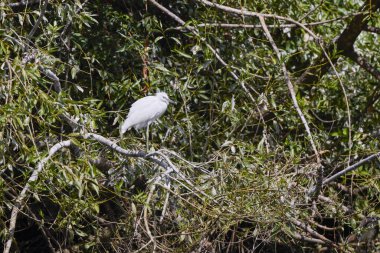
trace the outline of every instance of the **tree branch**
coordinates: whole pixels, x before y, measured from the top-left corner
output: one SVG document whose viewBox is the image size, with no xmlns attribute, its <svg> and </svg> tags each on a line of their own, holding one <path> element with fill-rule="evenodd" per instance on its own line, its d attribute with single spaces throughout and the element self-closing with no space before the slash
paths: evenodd
<svg viewBox="0 0 380 253">
<path fill-rule="evenodd" d="M 295 225 L 308 232 L 313 237 L 323 241 L 328 244 L 333 244 L 333 242 L 324 236 L 320 234 L 314 230 L 307 224 L 300 221 L 292 217 L 289 217 L 290 221 Z"/>
<path fill-rule="evenodd" d="M 30 1 L 26 0 L 27 1 L 23 0 L 22 0 L 22 1 L 14 3 L 9 3 L 8 6 L 12 8 L 20 7 L 23 6 L 31 5 L 40 3 L 43 0 L 28 0 Z"/>
<path fill-rule="evenodd" d="M 324 185 L 328 184 L 336 179 L 341 176 L 359 167 L 365 163 L 370 161 L 376 158 L 379 158 L 380 156 L 380 152 L 369 156 L 350 166 L 343 170 L 328 178 L 323 180 L 323 185 Z"/>
<path fill-rule="evenodd" d="M 348 50 L 344 52 L 345 57 L 346 56 L 356 63 L 370 74 L 375 78 L 380 81 L 380 71 L 376 69 L 376 68 L 366 61 L 366 59 L 361 56 L 353 49 L 352 50 Z"/>
<path fill-rule="evenodd" d="M 40 161 L 30 177 L 29 178 L 26 184 L 17 198 L 14 205 L 12 209 L 9 228 L 8 230 L 9 232 L 8 238 L 4 248 L 3 253 L 9 253 L 15 231 L 16 226 L 17 216 L 19 212 L 23 207 L 25 198 L 29 195 L 29 191 L 31 187 L 31 184 L 37 180 L 40 173 L 43 169 L 47 161 L 58 151 L 64 147 L 68 147 L 71 145 L 71 141 L 63 141 L 56 144 L 49 150 L 48 156 L 44 158 Z"/>
<path fill-rule="evenodd" d="M 365 4 L 361 8 L 361 14 L 355 16 L 352 20 L 338 37 L 334 39 L 327 49 L 327 54 L 331 56 L 336 49 L 339 55 L 343 53 L 352 49 L 355 42 L 361 32 L 366 27 L 369 20 L 370 13 L 377 11 L 380 7 L 380 0 L 367 0 Z M 326 58 L 326 56 L 322 54 L 312 65 L 307 68 L 307 69 L 296 82 L 296 84 L 300 83 L 309 84 L 315 83 L 319 81 L 322 76 L 327 73 L 331 66 Z M 332 63 L 335 64 L 340 56 L 338 55 L 332 59 Z"/>
<path fill-rule="evenodd" d="M 50 70 L 42 67 L 41 65 L 39 68 L 49 79 L 53 81 L 53 85 L 54 89 L 57 93 L 60 93 L 62 90 L 60 81 L 56 74 Z"/>
<path fill-rule="evenodd" d="M 276 53 L 277 57 L 281 63 L 282 70 L 292 99 L 293 104 L 302 122 L 303 123 L 309 138 L 310 138 L 310 142 L 318 163 L 320 164 L 320 160 L 319 153 L 314 142 L 309 126 L 304 115 L 299 107 L 295 92 L 294 87 L 289 77 L 289 74 L 284 63 L 281 58 L 281 54 L 270 33 L 266 25 L 264 18 L 261 16 L 259 16 L 259 19 L 265 33 L 272 47 Z"/>
<path fill-rule="evenodd" d="M 39 16 L 31 31 L 30 32 L 27 37 L 27 40 L 30 40 L 33 36 L 42 20 L 45 14 L 49 0 L 45 0 L 41 9 L 40 15 Z"/>
<path fill-rule="evenodd" d="M 198 27 L 210 27 L 231 28 L 244 28 L 251 29 L 262 28 L 262 25 L 258 24 L 252 25 L 254 24 L 236 23 L 199 23 L 201 24 L 196 24 L 193 26 Z M 333 22 L 353 17 L 363 13 L 353 13 L 351 14 L 332 19 L 328 20 L 318 21 L 319 22 L 302 23 L 302 24 L 307 27 L 323 25 L 329 24 Z M 297 24 L 291 23 L 287 23 L 289 24 L 279 24 L 267 25 L 268 28 L 300 28 Z M 181 28 L 176 28 L 179 29 Z"/>
<path fill-rule="evenodd" d="M 380 28 L 378 27 L 376 27 L 365 25 L 364 28 L 365 31 L 375 33 L 380 34 Z"/>
<path fill-rule="evenodd" d="M 211 2 L 207 0 L 196 0 L 207 6 L 214 7 L 223 11 L 240 15 L 244 16 L 259 17 L 267 18 L 271 18 L 279 20 L 288 21 L 288 22 L 296 25 L 304 29 L 310 35 L 316 40 L 319 40 L 318 36 L 312 31 L 303 24 L 295 20 L 290 18 L 272 14 L 259 13 L 257 12 L 250 11 L 243 9 L 238 9 L 223 5 Z"/>
<path fill-rule="evenodd" d="M 84 139 L 93 139 L 115 151 L 128 157 L 135 157 L 142 158 L 148 160 L 149 160 L 166 169 L 167 168 L 170 166 L 166 163 L 151 156 L 153 155 L 149 154 L 148 154 L 142 151 L 133 151 L 124 149 L 115 143 L 108 139 L 100 135 L 92 133 L 87 133 L 89 134 L 85 134 Z"/>
<path fill-rule="evenodd" d="M 14 235 L 16 226 L 17 216 L 20 211 L 24 206 L 26 197 L 29 196 L 31 187 L 33 182 L 37 181 L 39 175 L 43 169 L 48 160 L 57 152 L 61 149 L 65 147 L 69 147 L 74 144 L 70 140 L 66 140 L 58 143 L 53 146 L 50 150 L 47 156 L 40 161 L 20 193 L 16 200 L 14 205 L 12 209 L 9 227 L 9 234 L 4 248 L 3 253 L 9 253 L 11 248 L 12 242 Z M 119 146 L 110 140 L 100 135 L 92 133 L 89 133 L 84 136 L 84 139 L 93 139 L 110 148 L 115 151 L 124 155 L 128 157 L 139 157 L 153 162 L 162 167 L 171 171 L 175 171 L 168 164 L 163 161 L 157 159 L 146 153 L 142 151 L 132 151 L 124 149 Z"/>
</svg>

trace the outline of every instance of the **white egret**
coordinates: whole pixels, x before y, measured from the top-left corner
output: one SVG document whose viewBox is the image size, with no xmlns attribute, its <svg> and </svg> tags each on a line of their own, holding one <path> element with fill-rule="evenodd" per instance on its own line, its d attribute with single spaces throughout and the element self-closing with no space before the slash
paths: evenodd
<svg viewBox="0 0 380 253">
<path fill-rule="evenodd" d="M 163 115 L 166 110 L 169 103 L 175 103 L 169 99 L 168 95 L 164 92 L 159 92 L 152 96 L 147 96 L 138 100 L 132 104 L 131 108 L 125 121 L 121 126 L 120 130 L 121 136 L 127 131 L 133 127 L 136 130 L 146 127 L 147 149 L 148 147 L 148 141 L 149 125 L 161 116 Z"/>
</svg>

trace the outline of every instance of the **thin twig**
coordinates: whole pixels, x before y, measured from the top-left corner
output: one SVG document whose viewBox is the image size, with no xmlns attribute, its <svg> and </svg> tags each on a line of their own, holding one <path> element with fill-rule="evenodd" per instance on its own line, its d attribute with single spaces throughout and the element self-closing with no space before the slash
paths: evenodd
<svg viewBox="0 0 380 253">
<path fill-rule="evenodd" d="M 319 4 L 315 6 L 308 12 L 301 17 L 298 21 L 300 22 L 314 12 L 320 7 L 321 7 L 324 2 L 324 0 L 321 0 Z"/>
<path fill-rule="evenodd" d="M 39 16 L 31 31 L 30 32 L 27 37 L 27 40 L 30 40 L 33 36 L 42 20 L 45 14 L 49 0 L 45 0 L 41 9 L 40 15 Z"/>
<path fill-rule="evenodd" d="M 319 40 L 319 38 L 315 33 L 305 26 L 305 24 L 299 22 L 293 19 L 273 14 L 258 13 L 258 12 L 249 11 L 245 9 L 238 9 L 219 4 L 211 2 L 207 0 L 196 0 L 208 6 L 214 7 L 224 11 L 227 12 L 245 16 L 257 17 L 268 18 L 272 18 L 280 20 L 288 21 L 288 22 L 296 25 L 304 29 L 310 35 L 316 40 Z"/>
<path fill-rule="evenodd" d="M 201 23 L 199 24 L 194 24 L 195 28 L 208 27 L 229 28 L 235 28 L 256 29 L 261 29 L 263 25 L 257 24 L 233 23 Z M 302 23 L 304 26 L 309 27 L 329 24 L 333 22 L 350 18 L 359 15 L 363 14 L 363 12 L 358 12 L 346 15 L 332 19 L 314 22 L 306 23 Z M 268 24 L 267 27 L 270 28 L 302 28 L 297 25 L 298 24 L 291 23 L 287 23 L 289 24 Z M 368 27 L 368 31 L 372 30 L 374 32 L 380 28 L 372 27 Z M 185 29 L 189 29 L 186 27 L 179 27 L 173 28 L 177 30 Z"/>
<path fill-rule="evenodd" d="M 290 93 L 294 108 L 295 108 L 306 130 L 308 137 L 316 158 L 318 164 L 320 165 L 321 162 L 320 159 L 319 153 L 313 139 L 310 128 L 303 113 L 299 107 L 295 92 L 294 87 L 289 77 L 289 75 L 284 62 L 283 62 L 281 58 L 281 54 L 270 33 L 267 27 L 264 18 L 265 17 L 259 16 L 259 19 L 265 33 L 272 47 L 276 53 L 278 58 L 281 63 L 282 70 Z"/>
<path fill-rule="evenodd" d="M 37 4 L 41 2 L 41 0 L 31 0 L 27 1 L 23 0 L 22 1 L 14 3 L 9 3 L 8 6 L 12 8 L 23 6 L 31 5 L 33 4 Z"/>
<path fill-rule="evenodd" d="M 154 192 L 156 186 L 156 182 L 154 182 L 151 187 L 146 201 L 144 207 L 143 213 L 144 221 L 145 228 L 147 233 L 149 237 L 151 242 L 153 242 L 153 252 L 155 252 L 157 245 L 156 241 L 150 230 L 149 226 L 148 217 L 148 207 Z M 158 181 L 162 178 L 158 177 L 157 176 L 156 181 Z"/>
<path fill-rule="evenodd" d="M 162 223 L 165 216 L 169 200 L 170 192 L 171 191 L 167 191 L 164 203 L 162 210 L 162 212 L 159 222 Z M 165 186 L 170 189 L 171 183 L 171 181 L 169 181 Z"/>
</svg>

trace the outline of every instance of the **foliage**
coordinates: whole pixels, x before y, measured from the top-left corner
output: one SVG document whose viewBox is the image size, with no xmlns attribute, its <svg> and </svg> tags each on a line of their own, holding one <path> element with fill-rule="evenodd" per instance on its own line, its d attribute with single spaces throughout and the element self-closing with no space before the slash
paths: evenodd
<svg viewBox="0 0 380 253">
<path fill-rule="evenodd" d="M 205 250 L 218 252 L 253 251 L 272 252 L 284 250 L 307 251 L 325 247 L 335 251 L 353 251 L 359 248 L 347 239 L 354 234 L 359 239 L 364 229 L 360 222 L 366 217 L 379 215 L 379 169 L 377 160 L 366 163 L 323 188 L 316 199 L 309 192 L 317 184 L 318 164 L 303 124 L 292 103 L 281 66 L 284 62 L 296 89 L 298 103 L 307 120 L 321 157 L 325 178 L 371 154 L 378 152 L 379 92 L 375 86 L 380 82 L 365 69 L 336 50 L 330 55 L 344 88 L 332 70 L 312 84 L 295 82 L 324 51 L 301 27 L 283 28 L 285 22 L 271 17 L 265 20 L 282 56 L 278 59 L 262 28 L 242 27 L 261 24 L 258 18 L 236 15 L 206 6 L 200 1 L 159 1 L 162 5 L 186 21 L 186 26 L 197 27 L 197 33 L 180 25 L 149 1 L 88 1 L 66 0 L 49 2 L 44 12 L 44 1 L 32 1 L 28 6 L 8 1 L 0 6 L 0 156 L 1 235 L 4 245 L 9 236 L 9 220 L 17 197 L 42 159 L 48 155 L 53 145 L 68 139 L 72 144 L 69 149 L 61 149 L 47 161 L 37 180 L 32 183 L 22 210 L 18 215 L 13 251 L 31 252 L 51 249 L 78 252 L 111 252 L 150 251 L 187 252 Z M 321 37 L 326 50 L 360 10 L 362 4 L 357 1 L 278 1 L 228 1 L 218 1 L 226 6 L 263 13 L 274 14 L 307 23 L 328 20 L 332 21 L 308 27 Z M 170 171 L 145 158 L 127 157 L 92 139 L 84 138 L 86 133 L 96 133 L 108 138 L 127 150 L 145 150 L 145 141 L 140 133 L 131 131 L 121 140 L 118 129 L 134 100 L 159 90 L 166 91 L 177 104 L 171 106 L 158 123 L 150 127 L 151 151 L 158 150 L 157 159 L 169 159 L 178 171 Z M 363 31 L 355 43 L 355 48 L 375 69 L 379 69 L 378 53 L 379 34 Z M 379 27 L 379 12 L 367 16 L 368 26 Z M 366 243 L 369 250 L 379 250 L 379 239 Z M 242 24 L 236 28 L 225 28 L 209 24 Z M 62 91 L 58 91 L 51 73 L 59 78 Z M 227 62 L 226 67 L 218 60 L 212 48 Z M 349 103 L 348 109 L 344 99 L 346 93 Z"/>
</svg>

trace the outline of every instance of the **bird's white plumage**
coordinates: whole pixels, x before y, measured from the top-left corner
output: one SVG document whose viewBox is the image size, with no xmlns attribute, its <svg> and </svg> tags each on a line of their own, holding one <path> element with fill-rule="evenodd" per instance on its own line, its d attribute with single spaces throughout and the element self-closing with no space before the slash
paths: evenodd
<svg viewBox="0 0 380 253">
<path fill-rule="evenodd" d="M 160 117 L 166 110 L 169 102 L 171 102 L 168 96 L 165 92 L 160 92 L 153 96 L 147 96 L 136 101 L 132 105 L 128 114 L 127 118 L 122 125 L 120 130 L 121 134 L 123 134 L 132 127 L 136 129 L 136 130 L 142 128 L 146 127 Z"/>
</svg>

